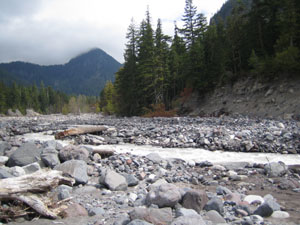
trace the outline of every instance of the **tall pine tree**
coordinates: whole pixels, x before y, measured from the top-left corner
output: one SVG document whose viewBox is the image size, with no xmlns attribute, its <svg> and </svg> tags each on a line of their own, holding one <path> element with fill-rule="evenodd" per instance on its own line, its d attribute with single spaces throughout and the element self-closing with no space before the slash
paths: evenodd
<svg viewBox="0 0 300 225">
<path fill-rule="evenodd" d="M 157 28 L 156 27 L 155 38 L 155 61 L 154 82 L 155 94 L 154 101 L 155 99 L 155 104 L 159 104 L 163 103 L 165 106 L 169 105 L 170 100 L 170 96 L 168 94 L 169 82 L 170 78 L 169 63 L 169 43 L 168 43 L 171 38 L 168 36 L 163 34 L 162 29 L 161 21 L 162 20 L 158 19 Z"/>
<path fill-rule="evenodd" d="M 169 94 L 171 97 L 171 99 L 179 95 L 180 92 L 184 89 L 185 85 L 185 79 L 184 74 L 185 76 L 184 70 L 185 72 L 184 63 L 184 57 L 186 56 L 186 52 L 184 40 L 179 35 L 179 30 L 175 22 L 174 35 L 171 46 L 169 59 L 170 58 L 169 66 L 170 70 L 170 79 Z"/>
<path fill-rule="evenodd" d="M 132 20 L 128 30 L 126 37 L 128 40 L 125 51 L 124 56 L 124 60 L 125 60 L 123 68 L 118 71 L 116 75 L 115 87 L 117 91 L 116 97 L 117 101 L 119 114 L 123 115 L 130 116 L 138 114 L 139 104 L 138 100 L 137 95 L 139 91 L 137 87 L 138 78 L 137 55 L 138 33 L 135 23 L 132 18 Z"/>
<path fill-rule="evenodd" d="M 154 57 L 155 52 L 154 45 L 154 37 L 149 9 L 148 9 L 146 13 L 146 20 L 142 21 L 141 25 L 140 30 L 138 45 L 138 80 L 137 78 L 138 85 L 138 89 L 137 91 L 139 99 L 140 113 L 144 113 L 150 108 L 152 103 L 153 105 L 153 100 L 155 96 L 155 92 L 154 81 L 155 78 L 154 73 L 154 64 L 155 66 Z"/>
</svg>

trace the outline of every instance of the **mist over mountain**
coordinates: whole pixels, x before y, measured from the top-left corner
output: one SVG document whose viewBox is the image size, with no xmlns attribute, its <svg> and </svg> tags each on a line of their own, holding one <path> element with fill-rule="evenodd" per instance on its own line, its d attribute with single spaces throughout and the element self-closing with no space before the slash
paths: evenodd
<svg viewBox="0 0 300 225">
<path fill-rule="evenodd" d="M 55 65 L 45 66 L 24 62 L 18 62 L 4 63 L 0 64 L 0 80 L 2 80 L 6 83 L 10 83 L 13 81 L 24 85 L 35 84 L 39 85 L 42 81 L 46 86 L 50 86 L 57 90 L 70 94 L 99 95 L 100 91 L 104 88 L 105 84 L 108 80 L 114 81 L 116 73 L 122 65 L 112 57 L 102 50 L 98 48 L 95 48 L 87 52 L 79 55 L 71 59 L 68 63 L 61 65 Z"/>
</svg>

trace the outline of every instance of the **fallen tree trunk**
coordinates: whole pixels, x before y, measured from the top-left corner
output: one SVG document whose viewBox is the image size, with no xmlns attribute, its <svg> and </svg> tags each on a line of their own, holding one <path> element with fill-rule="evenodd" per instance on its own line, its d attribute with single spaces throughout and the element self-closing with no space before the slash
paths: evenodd
<svg viewBox="0 0 300 225">
<path fill-rule="evenodd" d="M 52 219 L 57 218 L 57 214 L 49 210 L 47 206 L 49 202 L 44 200 L 33 193 L 47 192 L 61 184 L 73 185 L 76 181 L 72 178 L 64 177 L 61 171 L 51 170 L 41 170 L 31 174 L 18 177 L 9 178 L 0 180 L 0 201 L 16 200 L 24 203 L 41 215 Z"/>
<path fill-rule="evenodd" d="M 107 130 L 109 128 L 105 126 L 88 126 L 86 127 L 82 127 L 72 128 L 59 133 L 55 134 L 55 138 L 57 139 L 61 139 L 68 136 L 84 134 L 91 133 L 95 133 Z"/>
<path fill-rule="evenodd" d="M 72 186 L 75 182 L 73 178 L 63 177 L 61 171 L 51 170 L 40 170 L 31 174 L 18 177 L 9 178 L 0 180 L 0 198 L 13 194 L 24 193 L 31 192 L 31 193 L 48 191 L 56 187 L 60 184 L 66 184 Z"/>
<path fill-rule="evenodd" d="M 12 195 L 7 196 L 3 199 L 8 200 L 12 200 L 16 201 L 16 200 L 24 203 L 29 206 L 33 209 L 39 214 L 46 217 L 51 219 L 55 219 L 59 217 L 54 213 L 55 212 L 50 211 L 43 201 L 38 197 L 33 195 L 29 195 L 25 196 L 25 195 L 14 194 Z"/>
</svg>

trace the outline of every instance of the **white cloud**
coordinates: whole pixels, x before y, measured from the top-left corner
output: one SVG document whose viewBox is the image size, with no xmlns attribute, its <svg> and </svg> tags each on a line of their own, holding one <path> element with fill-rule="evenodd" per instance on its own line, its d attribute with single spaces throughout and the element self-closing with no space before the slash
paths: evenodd
<svg viewBox="0 0 300 225">
<path fill-rule="evenodd" d="M 0 61 L 4 62 L 20 60 L 43 64 L 52 64 L 65 63 L 72 57 L 91 48 L 96 47 L 101 48 L 119 61 L 123 62 L 123 50 L 126 42 L 125 36 L 132 17 L 138 25 L 145 17 L 145 13 L 148 5 L 149 7 L 154 28 L 159 17 L 162 21 L 163 31 L 167 34 L 171 35 L 174 28 L 174 20 L 180 20 L 184 12 L 185 0 L 103 0 L 28 0 L 24 1 L 12 0 L 1 0 L 0 7 L 4 9 L 0 14 L 0 50 Z M 214 0 L 206 1 L 194 0 L 194 5 L 198 7 L 198 12 L 203 12 L 209 17 L 221 7 L 225 0 Z"/>
</svg>

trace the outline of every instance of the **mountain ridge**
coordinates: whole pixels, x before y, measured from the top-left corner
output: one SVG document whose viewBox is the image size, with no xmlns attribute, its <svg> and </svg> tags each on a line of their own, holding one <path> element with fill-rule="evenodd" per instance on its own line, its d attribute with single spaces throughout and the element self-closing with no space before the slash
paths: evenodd
<svg viewBox="0 0 300 225">
<path fill-rule="evenodd" d="M 232 15 L 232 10 L 240 4 L 242 4 L 247 10 L 247 11 L 251 9 L 252 1 L 254 0 L 227 0 L 222 6 L 213 16 L 210 20 L 210 24 L 215 23 L 219 23 L 220 21 L 220 20 L 226 23 L 227 18 Z"/>
<path fill-rule="evenodd" d="M 47 65 L 41 65 L 33 63 L 18 61 L 7 63 L 0 63 L 0 79 L 4 80 L 4 82 L 11 82 L 9 76 L 12 80 L 25 85 L 34 84 L 34 83 L 39 85 L 42 81 L 46 86 L 50 86 L 57 90 L 59 90 L 69 94 L 99 95 L 100 91 L 104 88 L 105 84 L 108 80 L 114 81 L 116 73 L 122 65 L 119 62 L 100 48 L 93 48 L 88 51 L 80 54 L 72 58 L 65 64 Z"/>
</svg>

